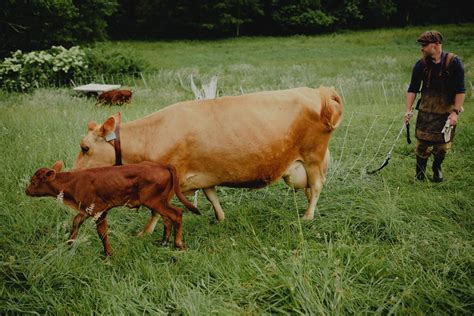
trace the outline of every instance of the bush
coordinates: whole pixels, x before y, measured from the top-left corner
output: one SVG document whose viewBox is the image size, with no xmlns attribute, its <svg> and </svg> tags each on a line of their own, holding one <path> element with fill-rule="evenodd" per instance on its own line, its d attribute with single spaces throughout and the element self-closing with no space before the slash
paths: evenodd
<svg viewBox="0 0 474 316">
<path fill-rule="evenodd" d="M 116 52 L 112 53 L 106 53 L 102 51 L 89 49 L 86 52 L 87 59 L 90 66 L 90 70 L 91 74 L 95 75 L 100 74 L 132 74 L 137 73 L 141 71 L 145 68 L 145 63 L 141 60 L 136 60 L 125 56 L 120 53 Z"/>
<path fill-rule="evenodd" d="M 11 57 L 5 58 L 0 65 L 0 88 L 10 91 L 27 91 L 36 87 L 45 86 L 68 85 L 72 79 L 89 78 L 98 75 L 123 74 L 129 74 L 136 73 L 142 70 L 143 63 L 135 61 L 118 53 L 106 55 L 89 49 L 84 50 L 77 46 L 67 49 L 61 46 L 54 46 L 48 50 L 23 53 L 20 49 L 13 53 Z"/>
<path fill-rule="evenodd" d="M 49 85 L 59 83 L 65 83 L 76 76 L 85 75 L 88 70 L 88 65 L 85 52 L 78 47 L 73 47 L 68 50 L 61 46 L 53 46 L 51 49 L 43 51 L 37 51 L 26 53 L 19 50 L 13 53 L 11 57 L 5 58 L 0 67 L 0 83 L 2 88 L 8 90 L 17 90 L 24 91 L 42 85 Z"/>
</svg>

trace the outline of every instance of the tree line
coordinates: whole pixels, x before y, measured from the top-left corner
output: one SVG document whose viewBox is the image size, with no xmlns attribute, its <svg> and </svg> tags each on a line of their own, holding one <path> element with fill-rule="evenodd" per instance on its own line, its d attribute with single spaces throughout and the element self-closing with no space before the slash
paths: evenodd
<svg viewBox="0 0 474 316">
<path fill-rule="evenodd" d="M 298 0 L 291 1 L 283 0 L 88 0 L 5 0 L 0 3 L 0 55 L 4 56 L 16 49 L 29 50 L 44 49 L 54 45 L 71 46 L 106 39 L 164 39 L 177 38 L 200 39 L 241 36 L 269 35 L 314 34 L 336 31 L 342 29 L 355 29 L 426 24 L 431 23 L 456 23 L 473 21 L 474 2 L 461 0 L 433 0 L 429 1 L 417 0 Z"/>
</svg>

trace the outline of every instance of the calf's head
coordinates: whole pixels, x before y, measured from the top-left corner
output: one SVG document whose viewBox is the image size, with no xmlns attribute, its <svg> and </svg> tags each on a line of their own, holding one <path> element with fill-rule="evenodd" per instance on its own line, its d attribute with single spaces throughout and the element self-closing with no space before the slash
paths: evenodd
<svg viewBox="0 0 474 316">
<path fill-rule="evenodd" d="M 86 135 L 80 142 L 81 151 L 78 155 L 74 164 L 73 169 L 82 169 L 105 166 L 114 165 L 115 161 L 115 151 L 113 146 L 107 141 L 107 137 L 114 133 L 116 125 L 120 120 L 120 113 L 117 113 L 110 117 L 101 125 L 100 125 L 93 121 L 88 123 L 88 130 Z"/>
<path fill-rule="evenodd" d="M 47 196 L 50 192 L 50 186 L 52 181 L 56 178 L 56 174 L 61 171 L 64 165 L 62 161 L 57 161 L 52 167 L 51 169 L 47 168 L 41 168 L 36 171 L 31 180 L 29 185 L 26 189 L 26 194 L 30 196 Z"/>
</svg>

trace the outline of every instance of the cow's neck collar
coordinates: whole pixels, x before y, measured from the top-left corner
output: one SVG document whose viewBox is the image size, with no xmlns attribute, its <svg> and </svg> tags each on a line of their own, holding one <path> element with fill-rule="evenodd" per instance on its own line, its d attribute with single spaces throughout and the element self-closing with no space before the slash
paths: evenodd
<svg viewBox="0 0 474 316">
<path fill-rule="evenodd" d="M 117 120 L 115 126 L 115 131 L 111 133 L 106 136 L 106 141 L 112 145 L 114 146 L 115 156 L 115 165 L 122 165 L 121 143 L 120 140 L 120 120 Z"/>
</svg>

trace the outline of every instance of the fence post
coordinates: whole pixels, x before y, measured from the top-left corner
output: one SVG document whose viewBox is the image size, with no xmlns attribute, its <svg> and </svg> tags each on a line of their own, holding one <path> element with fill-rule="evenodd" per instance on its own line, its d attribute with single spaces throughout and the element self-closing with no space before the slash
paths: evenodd
<svg viewBox="0 0 474 316">
<path fill-rule="evenodd" d="M 388 102 L 387 96 L 384 84 L 384 81 L 381 82 L 382 86 L 385 100 L 387 106 L 389 105 Z"/>
<path fill-rule="evenodd" d="M 343 88 L 341 83 L 339 83 L 339 87 L 341 92 L 341 94 L 344 104 L 346 104 L 346 100 Z"/>
<path fill-rule="evenodd" d="M 144 77 L 142 72 L 140 72 L 140 77 L 141 75 L 142 80 L 144 83 L 146 89 L 149 89 Z"/>
</svg>

